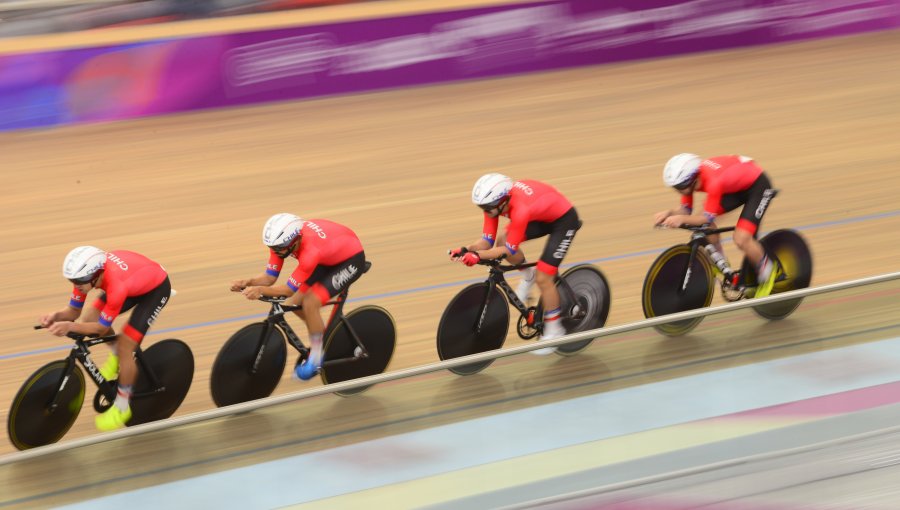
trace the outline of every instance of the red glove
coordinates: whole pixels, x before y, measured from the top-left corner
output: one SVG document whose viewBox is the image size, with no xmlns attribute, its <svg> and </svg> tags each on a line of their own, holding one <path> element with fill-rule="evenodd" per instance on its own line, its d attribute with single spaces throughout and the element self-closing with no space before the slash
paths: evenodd
<svg viewBox="0 0 900 510">
<path fill-rule="evenodd" d="M 467 250 L 464 246 L 459 248 L 453 249 L 448 251 L 451 260 L 454 261 L 458 260 Z"/>
<path fill-rule="evenodd" d="M 477 253 L 473 252 L 468 252 L 463 255 L 461 259 L 462 263 L 468 266 L 473 266 L 477 264 L 481 259 Z"/>
</svg>

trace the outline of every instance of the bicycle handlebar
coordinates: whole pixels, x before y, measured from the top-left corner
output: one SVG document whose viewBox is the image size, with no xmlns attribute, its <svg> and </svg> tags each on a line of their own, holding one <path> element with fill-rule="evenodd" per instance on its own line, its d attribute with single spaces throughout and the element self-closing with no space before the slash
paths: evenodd
<svg viewBox="0 0 900 510">
<path fill-rule="evenodd" d="M 96 338 L 111 339 L 116 337 L 116 334 L 108 335 L 104 337 L 95 334 L 89 335 L 81 333 L 69 332 L 65 335 L 69 338 L 76 341 L 84 340 L 86 338 Z M 32 327 L 35 330 L 45 329 L 45 326 L 39 324 Z"/>
<path fill-rule="evenodd" d="M 480 265 L 496 268 L 504 272 L 523 269 L 530 267 L 535 266 L 536 262 L 527 263 L 518 265 L 502 264 L 501 261 L 506 258 L 505 253 L 496 259 L 480 259 L 477 264 Z M 466 247 L 461 247 L 460 255 L 470 252 Z M 452 250 L 448 250 L 448 255 L 452 254 Z"/>
<path fill-rule="evenodd" d="M 263 302 L 274 304 L 281 304 L 283 309 L 286 311 L 293 311 L 302 309 L 302 305 L 284 305 L 283 302 L 288 298 L 284 296 L 271 297 L 265 296 L 260 296 L 258 299 Z"/>
<path fill-rule="evenodd" d="M 735 226 L 725 227 L 710 228 L 710 224 L 707 223 L 699 226 L 691 225 L 682 225 L 678 227 L 680 229 L 689 230 L 689 231 L 701 233 L 705 235 L 711 235 L 725 232 L 734 231 L 736 227 Z M 670 230 L 671 228 L 661 224 L 658 224 L 653 227 L 658 230 Z"/>
</svg>

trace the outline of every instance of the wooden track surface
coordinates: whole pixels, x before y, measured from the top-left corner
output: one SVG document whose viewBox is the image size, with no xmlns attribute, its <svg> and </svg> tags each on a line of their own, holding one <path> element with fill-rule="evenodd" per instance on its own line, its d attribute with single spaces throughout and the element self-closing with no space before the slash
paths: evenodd
<svg viewBox="0 0 900 510">
<path fill-rule="evenodd" d="M 174 332 L 148 336 L 147 345 L 172 335 L 190 343 L 197 366 L 192 390 L 178 415 L 212 408 L 208 387 L 209 368 L 219 347 L 231 333 L 267 309 L 227 291 L 229 280 L 261 273 L 267 258 L 259 234 L 266 217 L 281 210 L 345 223 L 357 231 L 374 266 L 352 289 L 351 298 L 368 298 L 392 312 L 400 335 L 391 370 L 437 361 L 433 336 L 443 307 L 466 280 L 483 277 L 483 271 L 447 262 L 446 249 L 478 238 L 481 217 L 468 200 L 472 182 L 489 169 L 551 182 L 572 199 L 585 222 L 566 261 L 599 260 L 614 295 L 609 325 L 641 319 L 640 286 L 655 252 L 686 238 L 678 232 L 654 232 L 651 213 L 676 204 L 677 196 L 660 184 L 661 165 L 675 152 L 708 154 L 741 153 L 753 156 L 767 169 L 780 193 L 766 217 L 765 228 L 819 225 L 804 231 L 815 256 L 815 285 L 898 270 L 900 215 L 897 203 L 900 118 L 900 31 L 849 38 L 475 82 L 46 131 L 0 135 L 5 182 L 0 261 L 9 281 L 0 306 L 0 418 L 5 423 L 9 404 L 24 379 L 38 367 L 64 355 L 65 351 L 17 356 L 65 346 L 64 341 L 30 329 L 39 314 L 65 306 L 69 285 L 59 276 L 63 256 L 79 243 L 140 251 L 166 265 L 178 293 L 154 328 Z M 593 349 L 580 362 L 614 373 L 636 365 L 646 368 L 677 364 L 722 348 L 714 330 L 699 331 L 691 342 L 666 342 L 649 333 L 603 350 Z M 93 413 L 88 404 L 65 440 L 93 434 Z M 535 359 L 518 378 L 537 385 L 552 363 Z M 364 398 L 323 403 L 337 416 L 374 402 Z M 876 318 L 864 308 L 839 322 L 864 331 Z M 831 325 L 791 321 L 798 337 Z M 454 389 L 469 383 L 441 381 L 447 401 L 464 398 Z M 295 391 L 304 387 L 285 376 L 276 393 Z M 750 334 L 758 335 L 766 323 L 753 317 Z M 525 252 L 536 255 L 543 244 L 527 243 Z M 735 265 L 740 258 L 730 243 L 725 247 Z M 373 400 L 385 415 L 394 412 Z M 513 333 L 506 345 L 520 343 Z M 13 451 L 7 442 L 0 453 Z"/>
</svg>

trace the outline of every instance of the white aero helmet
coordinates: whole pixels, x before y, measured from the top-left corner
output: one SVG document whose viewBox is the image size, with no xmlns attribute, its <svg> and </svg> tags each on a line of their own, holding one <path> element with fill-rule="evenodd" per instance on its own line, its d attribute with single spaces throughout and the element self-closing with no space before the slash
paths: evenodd
<svg viewBox="0 0 900 510">
<path fill-rule="evenodd" d="M 667 186 L 678 188 L 683 188 L 690 184 L 696 176 L 703 159 L 699 155 L 688 153 L 683 153 L 672 157 L 667 162 L 664 168 L 663 175 L 663 180 Z"/>
<path fill-rule="evenodd" d="M 295 215 L 287 213 L 279 213 L 269 218 L 264 227 L 262 236 L 264 244 L 271 248 L 286 248 L 296 239 L 300 236 L 304 221 L 299 217 Z"/>
<path fill-rule="evenodd" d="M 496 207 L 502 200 L 508 196 L 513 184 L 511 179 L 507 176 L 497 173 L 489 173 L 478 179 L 473 188 L 472 195 L 472 199 L 473 203 L 483 208 L 490 206 Z"/>
<path fill-rule="evenodd" d="M 106 252 L 94 246 L 79 246 L 70 251 L 65 258 L 63 264 L 63 276 L 74 283 L 82 284 L 90 282 L 99 271 L 102 270 L 107 259 Z"/>
</svg>

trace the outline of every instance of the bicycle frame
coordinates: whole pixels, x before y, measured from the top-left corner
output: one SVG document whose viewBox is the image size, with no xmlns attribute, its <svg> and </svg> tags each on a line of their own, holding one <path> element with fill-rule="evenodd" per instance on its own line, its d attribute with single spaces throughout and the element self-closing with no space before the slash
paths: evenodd
<svg viewBox="0 0 900 510">
<path fill-rule="evenodd" d="M 690 281 L 691 273 L 691 266 L 696 257 L 699 250 L 711 244 L 707 236 L 733 231 L 736 230 L 734 226 L 710 229 L 706 227 L 697 227 L 683 226 L 682 228 L 692 231 L 691 238 L 687 244 L 690 246 L 691 252 L 683 271 L 682 284 L 678 292 L 683 295 Z"/>
<path fill-rule="evenodd" d="M 74 340 L 75 344 L 65 360 L 66 367 L 57 386 L 57 390 L 48 404 L 48 408 L 50 412 L 54 411 L 58 405 L 58 396 L 66 385 L 77 362 L 81 364 L 91 377 L 96 386 L 102 391 L 105 398 L 111 402 L 116 398 L 117 386 L 103 377 L 90 355 L 90 348 L 96 345 L 115 341 L 118 336 L 114 335 L 86 339 L 83 335 L 68 333 L 68 337 Z M 143 361 L 140 346 L 135 351 L 135 360 L 141 372 L 145 374 L 154 389 L 148 393 L 135 393 L 133 397 L 141 397 L 151 393 L 156 393 L 165 391 L 155 374 Z"/>
<path fill-rule="evenodd" d="M 505 273 L 515 270 L 521 270 L 536 266 L 538 262 L 533 262 L 520 265 L 503 265 L 497 260 L 480 261 L 480 264 L 489 266 L 489 274 L 485 282 L 485 296 L 474 331 L 480 333 L 491 298 L 491 290 L 495 287 L 499 287 L 504 293 L 513 307 L 527 320 L 530 309 L 521 301 L 505 278 Z M 568 283 L 557 274 L 554 281 L 560 284 L 566 294 L 571 298 L 575 295 Z M 541 328 L 543 323 L 542 317 L 536 317 L 532 325 L 536 329 Z"/>
<path fill-rule="evenodd" d="M 266 325 L 260 337 L 257 347 L 257 354 L 251 369 L 251 373 L 257 373 L 259 364 L 265 351 L 265 340 L 271 332 L 271 328 L 277 326 L 285 333 L 288 343 L 292 346 L 303 356 L 308 356 L 309 350 L 283 316 L 287 313 L 301 310 L 303 306 L 284 305 L 279 298 L 261 299 L 273 305 L 264 321 Z M 328 335 L 338 323 L 343 323 L 350 333 L 352 338 L 362 352 L 357 356 L 323 361 L 322 366 L 325 367 L 369 357 L 368 352 L 357 333 L 346 319 L 343 313 L 343 309 L 349 290 L 345 289 L 334 299 L 323 304 L 333 306 L 326 324 L 324 338 Z"/>
</svg>

